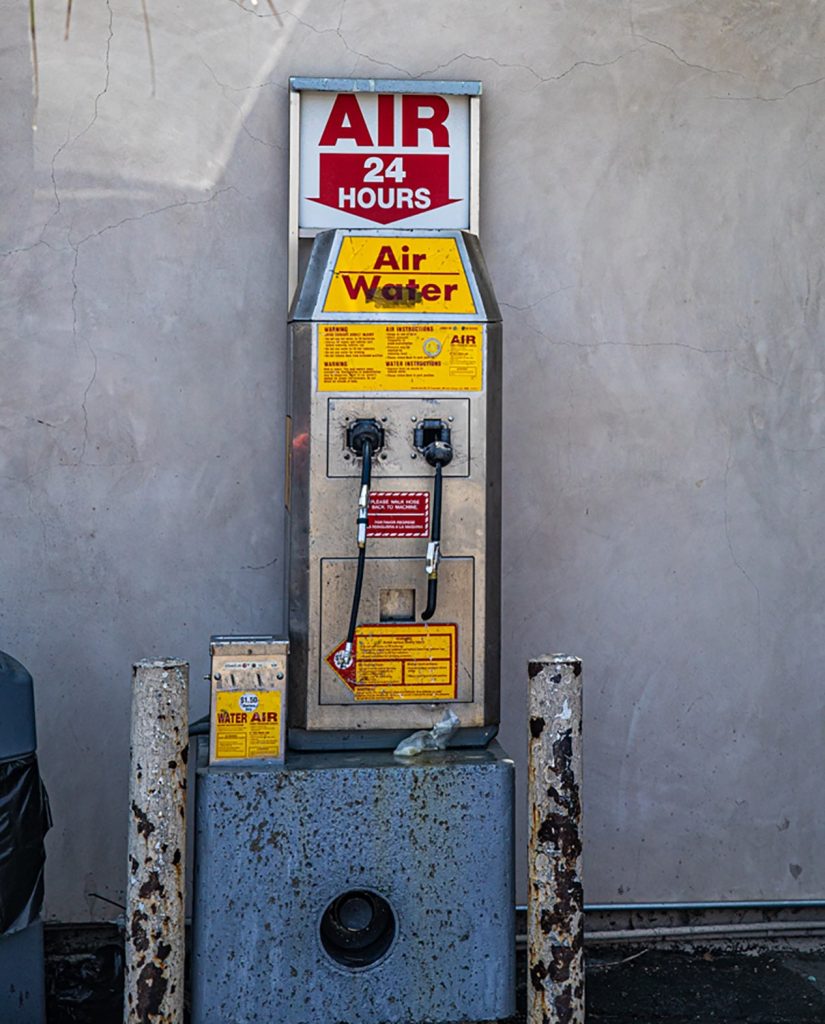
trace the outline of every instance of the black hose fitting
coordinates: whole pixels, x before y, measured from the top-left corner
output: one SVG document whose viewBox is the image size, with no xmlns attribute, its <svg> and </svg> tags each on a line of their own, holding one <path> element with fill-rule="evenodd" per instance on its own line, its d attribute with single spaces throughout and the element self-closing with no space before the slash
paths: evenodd
<svg viewBox="0 0 825 1024">
<path fill-rule="evenodd" d="M 346 436 L 346 442 L 349 449 L 358 457 L 363 457 L 365 443 L 369 441 L 371 456 L 376 454 L 384 447 L 384 429 L 376 419 L 357 419 L 347 427 Z"/>
</svg>

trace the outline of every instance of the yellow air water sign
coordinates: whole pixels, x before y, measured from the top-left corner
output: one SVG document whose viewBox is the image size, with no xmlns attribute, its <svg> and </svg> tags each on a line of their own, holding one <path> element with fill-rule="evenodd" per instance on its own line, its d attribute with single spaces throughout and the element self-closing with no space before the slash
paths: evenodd
<svg viewBox="0 0 825 1024">
<path fill-rule="evenodd" d="M 325 301 L 324 313 L 377 313 L 382 315 L 439 314 L 473 314 L 477 312 L 456 239 L 451 237 L 411 237 L 345 236 L 342 241 Z"/>
</svg>

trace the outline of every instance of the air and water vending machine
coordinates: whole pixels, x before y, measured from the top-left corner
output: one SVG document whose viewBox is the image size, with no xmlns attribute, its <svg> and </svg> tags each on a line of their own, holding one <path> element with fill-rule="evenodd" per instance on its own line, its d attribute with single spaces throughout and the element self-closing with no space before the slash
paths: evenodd
<svg viewBox="0 0 825 1024">
<path fill-rule="evenodd" d="M 514 1011 L 513 765 L 494 740 L 499 720 L 501 317 L 477 239 L 464 231 L 333 230 L 318 234 L 290 318 L 291 372 L 286 493 L 290 527 L 289 634 L 286 691 L 288 734 L 286 759 L 237 756 L 246 749 L 224 741 L 227 757 L 202 764 L 198 772 L 193 991 L 194 1024 L 226 1024 L 228 1020 L 295 1024 L 494 1020 Z M 252 677 L 268 664 L 276 687 L 281 646 L 214 647 L 225 673 L 212 690 L 263 708 Z M 415 730 L 431 730 L 449 711 L 459 722 L 448 748 L 406 758 L 393 754 L 397 744 Z"/>
<path fill-rule="evenodd" d="M 458 743 L 483 746 L 496 732 L 499 718 L 500 487 L 501 434 L 500 316 L 476 238 L 458 231 L 408 234 L 334 231 L 318 236 L 292 317 L 290 544 L 291 743 L 302 749 L 391 748 L 412 729 L 431 726 L 435 708 L 452 707 L 461 721 Z"/>
</svg>

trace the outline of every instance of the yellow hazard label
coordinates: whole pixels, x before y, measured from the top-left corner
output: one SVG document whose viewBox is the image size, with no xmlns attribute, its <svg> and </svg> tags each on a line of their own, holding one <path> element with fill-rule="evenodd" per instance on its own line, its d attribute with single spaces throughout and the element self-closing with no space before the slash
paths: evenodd
<svg viewBox="0 0 825 1024">
<path fill-rule="evenodd" d="M 350 664 L 341 664 L 336 658 L 344 648 L 344 642 L 327 656 L 327 662 L 353 693 L 357 701 L 426 701 L 455 699 L 457 691 L 457 624 L 401 625 L 360 625 L 355 633 L 354 656 Z"/>
<path fill-rule="evenodd" d="M 460 315 L 475 313 L 476 309 L 468 279 L 455 238 L 445 237 L 423 238 L 411 237 L 344 236 L 323 307 L 325 312 L 366 312 L 386 314 L 443 313 Z"/>
<path fill-rule="evenodd" d="M 482 325 L 408 324 L 321 324 L 318 328 L 318 391 L 480 391 L 483 385 L 483 360 L 484 338 Z"/>
<path fill-rule="evenodd" d="M 281 699 L 282 695 L 279 690 L 216 690 L 215 695 L 216 705 L 213 711 L 213 725 L 215 732 L 215 760 L 266 758 L 276 758 L 280 756 L 281 715 L 282 708 Z"/>
</svg>

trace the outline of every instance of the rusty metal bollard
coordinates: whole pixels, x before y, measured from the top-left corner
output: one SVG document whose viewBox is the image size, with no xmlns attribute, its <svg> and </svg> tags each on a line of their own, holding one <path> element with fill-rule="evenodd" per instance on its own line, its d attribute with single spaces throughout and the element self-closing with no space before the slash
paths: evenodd
<svg viewBox="0 0 825 1024">
<path fill-rule="evenodd" d="M 130 809 L 128 844 L 128 865 L 124 1020 L 129 1024 L 183 1024 L 184 988 L 185 895 L 184 876 L 186 840 L 186 795 L 188 744 L 188 662 L 171 659 L 138 661 L 133 667 L 131 734 Z"/>
<path fill-rule="evenodd" d="M 582 765 L 581 734 L 582 708 L 581 660 L 563 655 L 549 655 L 529 662 L 529 722 L 528 755 L 529 849 L 527 1024 L 584 1024 L 584 964 L 583 953 L 584 911 L 582 879 L 581 797 Z"/>
</svg>

